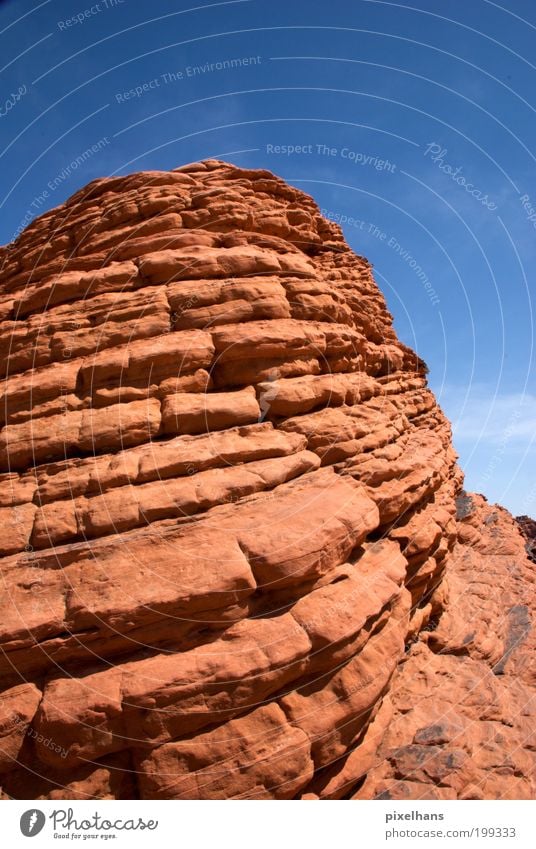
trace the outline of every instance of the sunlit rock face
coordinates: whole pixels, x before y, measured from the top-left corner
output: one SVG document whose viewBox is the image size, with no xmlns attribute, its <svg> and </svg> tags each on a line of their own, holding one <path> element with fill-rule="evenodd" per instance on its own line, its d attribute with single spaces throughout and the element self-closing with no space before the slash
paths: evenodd
<svg viewBox="0 0 536 849">
<path fill-rule="evenodd" d="M 0 342 L 3 373 L 0 444 L 0 564 L 4 584 L 1 616 L 0 781 L 4 798 L 473 798 L 534 797 L 534 642 L 531 629 L 533 572 L 516 526 L 507 514 L 463 493 L 448 423 L 427 386 L 425 364 L 398 339 L 369 263 L 348 248 L 337 225 L 323 219 L 312 199 L 266 171 L 241 169 L 214 159 L 179 169 L 94 181 L 64 204 L 33 222 L 0 256 Z"/>
</svg>

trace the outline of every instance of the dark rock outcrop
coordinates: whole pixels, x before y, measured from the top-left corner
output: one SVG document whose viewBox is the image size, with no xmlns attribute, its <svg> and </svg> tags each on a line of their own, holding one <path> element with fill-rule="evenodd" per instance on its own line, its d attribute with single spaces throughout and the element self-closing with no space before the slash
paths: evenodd
<svg viewBox="0 0 536 849">
<path fill-rule="evenodd" d="M 528 516 L 524 515 L 516 518 L 517 522 L 526 541 L 525 547 L 528 555 L 531 560 L 536 563 L 536 521 Z"/>
</svg>

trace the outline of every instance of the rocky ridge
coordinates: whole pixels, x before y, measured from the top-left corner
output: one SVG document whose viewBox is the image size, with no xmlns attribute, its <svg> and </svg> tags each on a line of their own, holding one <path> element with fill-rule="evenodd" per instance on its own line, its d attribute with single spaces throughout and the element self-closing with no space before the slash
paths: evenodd
<svg viewBox="0 0 536 849">
<path fill-rule="evenodd" d="M 3 370 L 0 443 L 0 565 L 4 587 L 0 624 L 0 782 L 4 798 L 534 798 L 534 638 L 531 632 L 533 571 L 516 524 L 505 512 L 463 492 L 448 423 L 427 386 L 425 364 L 397 339 L 369 263 L 349 250 L 338 226 L 323 219 L 312 199 L 270 174 L 210 160 L 168 172 L 149 172 L 95 181 L 31 224 L 15 242 L 0 251 L 0 345 Z"/>
</svg>

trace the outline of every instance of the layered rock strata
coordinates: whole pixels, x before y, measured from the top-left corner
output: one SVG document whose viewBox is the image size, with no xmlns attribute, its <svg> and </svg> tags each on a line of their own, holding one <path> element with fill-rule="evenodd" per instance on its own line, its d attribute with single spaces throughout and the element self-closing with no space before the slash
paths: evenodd
<svg viewBox="0 0 536 849">
<path fill-rule="evenodd" d="M 170 171 L 96 180 L 56 209 L 40 217 L 0 253 L 0 345 L 3 370 L 0 443 L 0 566 L 4 585 L 0 623 L 0 781 L 4 798 L 119 798 L 200 799 L 473 796 L 533 795 L 533 740 L 527 736 L 533 685 L 531 611 L 522 596 L 532 577 L 519 535 L 510 532 L 511 551 L 497 551 L 506 517 L 481 527 L 486 508 L 463 493 L 448 423 L 426 384 L 426 365 L 397 338 L 368 261 L 349 250 L 337 225 L 323 219 L 312 199 L 265 171 L 246 170 L 213 160 Z M 507 767 L 499 761 L 513 745 L 519 754 Z"/>
</svg>

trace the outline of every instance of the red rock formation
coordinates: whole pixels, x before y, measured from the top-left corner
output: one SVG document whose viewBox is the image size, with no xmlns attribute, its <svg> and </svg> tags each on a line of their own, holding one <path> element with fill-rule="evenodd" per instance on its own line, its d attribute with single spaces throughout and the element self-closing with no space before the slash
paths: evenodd
<svg viewBox="0 0 536 849">
<path fill-rule="evenodd" d="M 423 632 L 407 657 L 389 694 L 391 704 L 379 711 L 390 711 L 390 723 L 376 754 L 376 761 L 355 798 L 430 799 L 535 799 L 536 788 L 536 634 L 530 625 L 534 617 L 536 576 L 513 518 L 503 508 L 488 505 L 484 497 L 464 494 L 458 500 L 459 517 L 457 541 L 449 560 L 444 585 L 445 603 L 442 615 Z"/>
<path fill-rule="evenodd" d="M 534 578 L 519 535 L 505 512 L 463 494 L 448 424 L 426 383 L 424 362 L 398 340 L 367 260 L 352 253 L 337 226 L 323 219 L 312 199 L 268 173 L 210 161 L 175 170 L 98 180 L 31 224 L 0 256 L 0 338 L 3 372 L 0 444 L 0 562 L 4 587 L 1 618 L 0 771 L 4 798 L 219 798 L 462 797 L 533 796 L 533 644 L 527 588 Z"/>
</svg>

